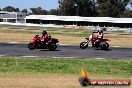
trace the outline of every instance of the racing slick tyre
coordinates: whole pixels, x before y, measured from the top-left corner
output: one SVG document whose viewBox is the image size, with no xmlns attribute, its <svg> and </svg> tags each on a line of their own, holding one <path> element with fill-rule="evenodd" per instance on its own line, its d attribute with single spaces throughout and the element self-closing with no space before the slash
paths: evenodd
<svg viewBox="0 0 132 88">
<path fill-rule="evenodd" d="M 28 46 L 28 47 L 30 50 L 34 50 L 34 44 L 33 43 L 29 43 Z"/>
<path fill-rule="evenodd" d="M 49 44 L 49 47 L 48 47 L 50 51 L 54 51 L 57 47 L 57 45 L 55 44 Z"/>
<path fill-rule="evenodd" d="M 88 78 L 84 77 L 80 78 L 79 81 L 81 86 L 85 86 L 90 85 L 90 80 Z"/>
<path fill-rule="evenodd" d="M 107 50 L 109 46 L 109 44 L 107 42 L 103 42 L 100 44 L 101 50 Z"/>
<path fill-rule="evenodd" d="M 88 43 L 86 42 L 81 42 L 80 44 L 80 48 L 83 49 L 87 48 L 88 47 Z"/>
<path fill-rule="evenodd" d="M 94 46 L 96 47 L 94 48 L 98 48 L 100 44 L 100 42 L 95 42 Z"/>
</svg>

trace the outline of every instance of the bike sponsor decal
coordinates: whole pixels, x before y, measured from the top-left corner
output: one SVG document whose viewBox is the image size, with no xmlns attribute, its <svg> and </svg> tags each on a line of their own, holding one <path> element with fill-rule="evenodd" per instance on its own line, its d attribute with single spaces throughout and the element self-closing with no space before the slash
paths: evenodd
<svg viewBox="0 0 132 88">
<path fill-rule="evenodd" d="M 131 81 L 129 80 L 120 80 L 116 79 L 118 80 L 91 80 L 91 85 L 130 85 L 131 83 Z"/>
<path fill-rule="evenodd" d="M 81 77 L 79 77 L 79 81 L 82 87 L 83 86 L 94 85 L 98 85 L 105 86 L 107 85 L 110 86 L 108 85 L 117 86 L 115 85 L 120 86 L 130 86 L 131 84 L 131 80 L 127 79 L 97 79 L 95 80 L 89 79 L 88 75 L 89 77 L 88 72 L 85 72 L 83 68 L 82 71 L 81 73 L 82 73 Z"/>
</svg>

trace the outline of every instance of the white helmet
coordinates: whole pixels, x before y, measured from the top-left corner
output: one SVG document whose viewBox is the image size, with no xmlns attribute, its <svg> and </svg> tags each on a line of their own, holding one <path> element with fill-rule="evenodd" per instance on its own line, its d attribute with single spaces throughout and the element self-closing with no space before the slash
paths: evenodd
<svg viewBox="0 0 132 88">
<path fill-rule="evenodd" d="M 97 28 L 97 32 L 103 32 L 103 29 L 101 28 Z"/>
</svg>

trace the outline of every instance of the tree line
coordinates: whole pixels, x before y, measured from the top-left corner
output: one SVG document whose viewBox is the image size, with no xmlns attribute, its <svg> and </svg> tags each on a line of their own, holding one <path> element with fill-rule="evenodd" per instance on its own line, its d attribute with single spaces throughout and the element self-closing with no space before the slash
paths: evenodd
<svg viewBox="0 0 132 88">
<path fill-rule="evenodd" d="M 132 4 L 131 0 L 58 0 L 59 6 L 57 9 L 52 9 L 48 11 L 42 8 L 43 7 L 30 8 L 31 12 L 30 12 L 26 9 L 21 10 L 18 8 L 16 8 L 12 6 L 8 6 L 2 9 L 0 9 L 1 10 L 3 11 L 14 12 L 12 11 L 17 12 L 22 12 L 31 14 L 40 15 L 53 15 L 70 16 L 76 16 L 93 17 L 132 17 L 132 10 L 131 10 L 126 6 L 132 6 Z"/>
<path fill-rule="evenodd" d="M 3 9 L 0 9 L 0 11 L 15 12 L 19 12 L 28 13 L 30 15 L 34 14 L 35 15 L 58 15 L 58 10 L 54 9 L 52 9 L 49 11 L 47 11 L 41 7 L 34 8 L 30 8 L 31 12 L 30 12 L 26 9 L 21 10 L 18 8 L 16 8 L 12 6 L 6 6 L 8 7 L 4 7 Z"/>
</svg>

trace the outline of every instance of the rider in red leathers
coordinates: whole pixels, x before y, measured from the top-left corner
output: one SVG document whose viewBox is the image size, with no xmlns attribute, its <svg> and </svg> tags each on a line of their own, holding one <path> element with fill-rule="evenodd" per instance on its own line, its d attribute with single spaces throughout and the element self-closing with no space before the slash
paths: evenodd
<svg viewBox="0 0 132 88">
<path fill-rule="evenodd" d="M 42 34 L 43 41 L 41 42 L 46 43 L 47 43 L 51 37 L 49 34 L 48 35 L 46 31 L 43 31 Z"/>
</svg>

